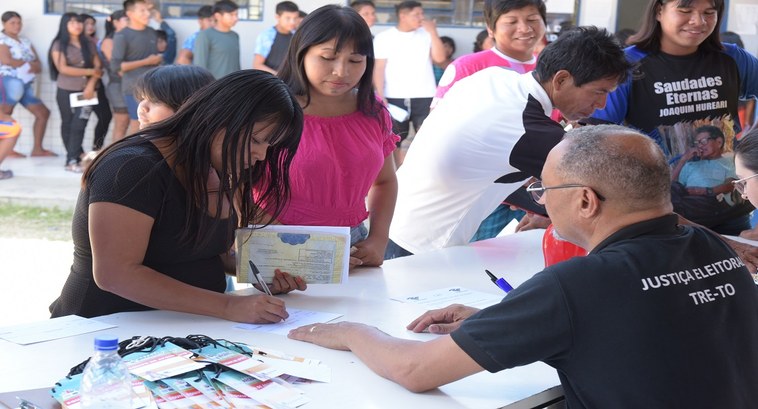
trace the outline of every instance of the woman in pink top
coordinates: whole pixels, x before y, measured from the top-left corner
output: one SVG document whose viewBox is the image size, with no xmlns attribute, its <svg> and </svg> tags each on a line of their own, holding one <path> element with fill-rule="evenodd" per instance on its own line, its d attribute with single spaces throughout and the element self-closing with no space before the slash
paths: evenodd
<svg viewBox="0 0 758 409">
<path fill-rule="evenodd" d="M 532 71 L 536 65 L 535 48 L 545 35 L 546 25 L 546 7 L 543 0 L 491 0 L 486 2 L 484 12 L 485 20 L 489 34 L 494 38 L 495 46 L 491 49 L 460 57 L 452 62 L 447 68 L 441 78 L 434 98 L 430 107 L 434 108 L 456 82 L 479 71 L 492 66 L 504 67 L 520 73 Z"/>
<path fill-rule="evenodd" d="M 392 153 L 399 138 L 392 133 L 390 115 L 373 93 L 372 84 L 374 58 L 371 32 L 359 14 L 349 7 L 329 5 L 317 9 L 306 17 L 292 39 L 287 57 L 279 73 L 280 78 L 288 84 L 303 108 L 305 116 L 302 138 L 290 170 L 291 199 L 277 220 L 282 224 L 344 226 L 352 227 L 351 265 L 377 266 L 382 264 L 397 193 L 397 183 Z M 362 224 L 367 218 L 370 225 L 370 231 Z"/>
</svg>

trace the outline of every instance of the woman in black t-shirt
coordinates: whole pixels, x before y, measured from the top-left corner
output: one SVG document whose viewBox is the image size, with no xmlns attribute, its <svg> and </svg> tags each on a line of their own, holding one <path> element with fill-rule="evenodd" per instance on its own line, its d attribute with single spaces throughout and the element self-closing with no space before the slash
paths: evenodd
<svg viewBox="0 0 758 409">
<path fill-rule="evenodd" d="M 284 83 L 270 74 L 252 70 L 243 70 L 229 75 L 198 91 L 174 115 L 108 147 L 87 169 L 73 219 L 74 263 L 61 295 L 51 306 L 52 317 L 74 314 L 89 317 L 128 311 L 163 309 L 212 316 L 239 322 L 262 323 L 280 321 L 288 316 L 282 300 L 267 295 L 235 296 L 225 294 L 225 272 L 233 272 L 233 263 L 228 256 L 235 229 L 258 217 L 259 210 L 249 193 L 253 185 L 264 184 L 263 198 L 280 212 L 289 194 L 289 166 L 299 142 L 303 120 L 302 110 Z M 285 274 L 278 274 L 272 287 L 274 293 L 305 289 L 305 283 Z"/>
</svg>

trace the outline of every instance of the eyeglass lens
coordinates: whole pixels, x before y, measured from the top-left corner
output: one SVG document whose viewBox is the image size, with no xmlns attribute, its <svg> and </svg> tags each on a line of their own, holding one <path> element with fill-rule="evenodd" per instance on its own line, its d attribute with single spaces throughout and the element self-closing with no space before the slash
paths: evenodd
<svg viewBox="0 0 758 409">
<path fill-rule="evenodd" d="M 539 202 L 545 191 L 543 187 L 541 182 L 534 182 L 528 187 L 534 189 L 536 189 L 529 192 L 533 201 L 539 203 Z"/>
</svg>

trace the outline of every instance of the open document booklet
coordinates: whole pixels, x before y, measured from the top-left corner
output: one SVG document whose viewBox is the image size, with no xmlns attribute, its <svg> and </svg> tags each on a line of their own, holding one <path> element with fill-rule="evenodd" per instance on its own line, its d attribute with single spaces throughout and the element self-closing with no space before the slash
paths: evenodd
<svg viewBox="0 0 758 409">
<path fill-rule="evenodd" d="M 251 264 L 256 266 L 266 283 L 271 283 L 276 269 L 301 277 L 309 284 L 339 284 L 347 281 L 350 255 L 350 228 L 344 227 L 270 225 L 262 228 L 255 226 L 236 230 L 235 238 L 237 282 L 246 283 L 256 283 Z"/>
</svg>

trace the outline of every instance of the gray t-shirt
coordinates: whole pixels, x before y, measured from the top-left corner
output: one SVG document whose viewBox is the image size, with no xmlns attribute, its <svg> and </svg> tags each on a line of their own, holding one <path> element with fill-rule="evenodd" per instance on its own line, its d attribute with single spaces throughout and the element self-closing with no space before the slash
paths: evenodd
<svg viewBox="0 0 758 409">
<path fill-rule="evenodd" d="M 115 34 L 113 38 L 113 48 L 111 62 L 110 66 L 111 70 L 110 75 L 118 75 L 122 62 L 127 62 L 141 60 L 150 56 L 158 53 L 157 46 L 157 35 L 154 29 L 147 27 L 142 30 L 135 30 L 127 27 Z M 124 95 L 131 95 L 133 91 L 133 85 L 140 76 L 156 66 L 143 66 L 136 69 L 124 72 L 122 76 L 122 91 Z"/>
<path fill-rule="evenodd" d="M 220 78 L 230 73 L 240 70 L 240 55 L 239 36 L 235 31 L 223 32 L 219 31 L 214 28 L 209 28 L 198 33 L 193 49 L 193 63 L 210 71 L 216 79 Z"/>
<path fill-rule="evenodd" d="M 85 76 L 70 76 L 59 72 L 56 82 L 58 88 L 68 91 L 83 91 L 89 78 Z M 60 56 L 61 59 L 65 58 L 67 66 L 78 68 L 85 68 L 85 62 L 82 54 L 82 50 L 72 44 L 68 44 L 67 48 Z M 96 51 L 94 46 L 91 42 L 87 41 L 82 45 L 89 47 L 89 52 L 90 58 L 94 58 Z M 55 40 L 51 47 L 53 51 L 60 51 L 60 45 L 58 40 Z M 92 63 L 90 66 L 94 66 Z"/>
</svg>

